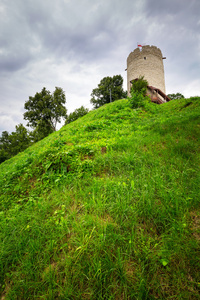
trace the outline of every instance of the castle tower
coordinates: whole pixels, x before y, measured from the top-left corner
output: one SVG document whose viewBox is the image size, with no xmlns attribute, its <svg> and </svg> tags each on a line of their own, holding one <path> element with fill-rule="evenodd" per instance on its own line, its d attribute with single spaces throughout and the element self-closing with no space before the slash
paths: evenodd
<svg viewBox="0 0 200 300">
<path fill-rule="evenodd" d="M 134 51 L 130 53 L 127 59 L 127 88 L 128 94 L 130 97 L 131 81 L 142 76 L 148 81 L 148 85 L 156 88 L 160 90 L 165 94 L 165 81 L 164 74 L 163 57 L 160 49 L 154 46 L 153 46 L 145 45 L 147 46 L 143 46 L 141 51 L 139 47 L 134 50 Z"/>
</svg>

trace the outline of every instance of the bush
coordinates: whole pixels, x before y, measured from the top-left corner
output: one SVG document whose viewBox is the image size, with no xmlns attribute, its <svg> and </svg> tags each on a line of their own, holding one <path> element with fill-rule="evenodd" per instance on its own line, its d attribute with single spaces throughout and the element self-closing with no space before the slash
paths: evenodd
<svg viewBox="0 0 200 300">
<path fill-rule="evenodd" d="M 144 79 L 144 76 L 140 76 L 139 79 L 136 79 L 132 81 L 131 92 L 132 97 L 133 95 L 133 94 L 137 93 L 141 93 L 144 97 L 146 94 L 148 84 L 147 80 Z"/>
<path fill-rule="evenodd" d="M 140 92 L 136 92 L 132 93 L 132 97 L 129 98 L 129 102 L 131 107 L 132 108 L 136 109 L 134 108 L 144 107 L 146 103 L 150 101 L 150 98 L 148 96 L 144 96 L 143 91 L 143 90 Z"/>
<path fill-rule="evenodd" d="M 172 100 L 176 100 L 180 99 L 185 98 L 181 93 L 178 93 L 174 94 L 168 94 L 167 96 Z"/>
<path fill-rule="evenodd" d="M 135 108 L 144 107 L 145 103 L 150 101 L 148 100 L 150 100 L 148 96 L 146 96 L 147 89 L 148 83 L 144 78 L 143 75 L 142 77 L 138 77 L 140 78 L 133 81 L 132 80 L 131 94 L 131 98 L 130 96 L 129 101 L 131 108 Z"/>
<path fill-rule="evenodd" d="M 89 109 L 88 109 L 83 106 L 81 106 L 81 107 L 77 109 L 73 112 L 69 114 L 66 118 L 65 125 L 66 125 L 72 122 L 85 115 L 89 112 Z"/>
</svg>

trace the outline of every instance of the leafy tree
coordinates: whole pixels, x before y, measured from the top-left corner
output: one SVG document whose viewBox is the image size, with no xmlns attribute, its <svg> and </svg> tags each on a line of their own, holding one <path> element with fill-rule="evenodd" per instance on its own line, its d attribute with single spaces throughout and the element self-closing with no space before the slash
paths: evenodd
<svg viewBox="0 0 200 300">
<path fill-rule="evenodd" d="M 29 133 L 25 127 L 21 124 L 20 124 L 15 127 L 16 131 L 10 134 L 6 131 L 2 131 L 2 135 L 0 138 L 0 163 L 12 157 L 18 153 L 25 150 L 29 145 L 30 145 L 31 141 L 29 134 Z"/>
<path fill-rule="evenodd" d="M 53 132 L 52 126 L 51 128 L 47 123 L 42 120 L 40 120 L 37 125 L 34 129 L 34 130 L 30 132 L 30 137 L 33 142 L 37 142 L 41 140 Z"/>
<path fill-rule="evenodd" d="M 170 94 L 166 95 L 172 100 L 175 100 L 185 98 L 181 93 L 177 93 L 175 94 Z"/>
<path fill-rule="evenodd" d="M 65 125 L 70 123 L 81 117 L 85 115 L 89 112 L 89 109 L 85 108 L 83 107 L 85 106 L 81 106 L 80 108 L 75 109 L 75 111 L 69 114 L 66 118 Z"/>
<path fill-rule="evenodd" d="M 112 77 L 104 77 L 99 83 L 97 88 L 93 89 L 91 96 L 92 97 L 90 101 L 93 105 L 95 109 L 107 103 L 112 102 L 119 99 L 124 98 L 128 95 L 127 94 L 123 89 L 123 79 L 121 75 L 116 75 Z"/>
<path fill-rule="evenodd" d="M 9 152 L 10 146 L 10 140 L 9 133 L 6 131 L 4 131 L 3 130 L 2 135 L 0 138 L 0 163 L 1 163 L 11 157 Z"/>
<path fill-rule="evenodd" d="M 13 151 L 12 154 L 15 155 L 19 152 L 21 152 L 25 150 L 30 144 L 31 142 L 28 130 L 21 124 L 20 124 L 15 127 L 16 129 L 16 131 L 11 133 L 11 142 Z"/>
<path fill-rule="evenodd" d="M 56 130 L 56 126 L 58 122 L 61 122 L 61 117 L 65 118 L 67 110 L 65 106 L 66 100 L 64 91 L 60 88 L 56 87 L 52 95 L 45 87 L 44 87 L 40 93 L 36 93 L 34 97 L 30 96 L 28 101 L 26 101 L 24 107 L 27 111 L 24 114 L 24 119 L 28 121 L 27 125 L 32 127 L 36 130 L 37 134 L 37 139 L 35 140 L 41 139 Z"/>
<path fill-rule="evenodd" d="M 149 97 L 147 95 L 146 97 L 148 82 L 144 79 L 143 75 L 142 77 L 139 77 L 139 79 L 135 80 L 132 82 L 131 93 L 131 97 L 129 98 L 129 102 L 132 108 L 144 107 L 145 102 L 149 101 Z"/>
<path fill-rule="evenodd" d="M 148 84 L 147 80 L 144 79 L 144 76 L 140 76 L 139 79 L 138 79 L 132 81 L 131 92 L 131 96 L 134 93 L 138 92 L 143 94 L 144 97 L 146 94 Z"/>
</svg>

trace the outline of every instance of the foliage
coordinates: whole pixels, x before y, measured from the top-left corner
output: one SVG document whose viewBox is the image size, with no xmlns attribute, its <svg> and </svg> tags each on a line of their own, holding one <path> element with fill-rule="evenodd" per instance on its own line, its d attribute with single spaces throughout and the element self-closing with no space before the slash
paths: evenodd
<svg viewBox="0 0 200 300">
<path fill-rule="evenodd" d="M 24 114 L 24 119 L 29 121 L 27 125 L 33 127 L 35 130 L 34 136 L 37 136 L 36 140 L 42 139 L 49 134 L 56 130 L 56 126 L 57 122 L 60 122 L 62 117 L 65 118 L 66 116 L 66 109 L 64 105 L 66 101 L 65 95 L 64 91 L 60 88 L 56 87 L 54 92 L 50 95 L 50 91 L 46 90 L 44 87 L 40 93 L 37 92 L 34 97 L 30 96 L 28 101 L 26 101 L 24 107 L 27 111 Z"/>
<path fill-rule="evenodd" d="M 52 95 L 44 87 L 41 92 L 36 94 L 34 97 L 29 97 L 29 101 L 25 102 L 25 108 L 28 111 L 24 113 L 24 118 L 29 121 L 27 126 L 31 126 L 35 129 L 31 132 L 28 132 L 26 128 L 22 124 L 16 125 L 16 132 L 12 132 L 10 135 L 7 131 L 2 132 L 2 136 L 0 138 L 0 163 L 14 156 L 18 153 L 26 149 L 32 142 L 36 142 L 42 139 L 47 136 L 51 133 L 56 130 L 56 124 L 61 121 L 61 117 L 66 117 L 66 108 L 64 107 L 65 101 L 65 95 L 62 89 L 56 87 Z"/>
<path fill-rule="evenodd" d="M 54 131 L 52 127 L 46 122 L 43 120 L 39 120 L 37 126 L 32 130 L 34 131 L 30 131 L 30 137 L 33 142 L 37 142 L 41 140 L 50 134 Z"/>
<path fill-rule="evenodd" d="M 133 92 L 131 98 L 130 96 L 129 101 L 131 108 L 135 109 L 136 108 L 141 108 L 145 106 L 145 103 L 149 102 L 150 100 L 148 96 L 144 96 L 145 89 L 142 89 L 141 92 Z"/>
<path fill-rule="evenodd" d="M 185 98 L 181 93 L 177 93 L 175 94 L 170 94 L 166 95 L 172 100 L 175 100 Z"/>
<path fill-rule="evenodd" d="M 137 94 L 139 93 L 143 95 L 144 97 L 146 94 L 148 84 L 147 80 L 144 79 L 144 76 L 141 76 L 137 79 L 132 81 L 131 90 L 131 94 L 133 97 L 133 94 L 137 93 Z"/>
<path fill-rule="evenodd" d="M 66 118 L 65 125 L 69 124 L 69 123 L 73 122 L 79 118 L 85 115 L 89 112 L 89 109 L 88 109 L 83 106 L 82 106 L 79 108 L 75 109 L 75 111 L 69 114 Z"/>
<path fill-rule="evenodd" d="M 0 163 L 14 156 L 18 153 L 25 150 L 30 144 L 31 142 L 28 131 L 27 130 L 22 124 L 20 124 L 15 127 L 16 131 L 10 134 L 6 131 L 2 131 L 2 135 L 0 138 Z"/>
<path fill-rule="evenodd" d="M 86 116 L 67 125 L 0 165 L 0 298 L 5 299 L 175 299 L 198 299 L 200 276 L 199 254 L 200 188 L 199 167 L 200 157 L 199 148 L 200 144 L 199 135 L 200 97 L 167 102 L 161 105 L 150 103 L 142 109 L 131 109 L 128 101 L 124 99 L 101 107 L 97 110 L 90 111 Z"/>
<path fill-rule="evenodd" d="M 150 101 L 149 97 L 147 96 L 146 95 L 148 83 L 144 78 L 143 76 L 138 79 L 133 81 L 132 82 L 131 92 L 131 96 L 129 99 L 130 107 L 136 109 L 134 108 L 144 107 L 145 103 Z"/>
<path fill-rule="evenodd" d="M 124 98 L 128 95 L 127 94 L 123 89 L 123 79 L 121 75 L 116 75 L 112 77 L 104 77 L 100 82 L 97 88 L 93 89 L 91 96 L 92 97 L 90 101 L 93 104 L 94 108 L 98 108 L 103 105 L 110 102 L 114 102 L 116 100 Z"/>
</svg>

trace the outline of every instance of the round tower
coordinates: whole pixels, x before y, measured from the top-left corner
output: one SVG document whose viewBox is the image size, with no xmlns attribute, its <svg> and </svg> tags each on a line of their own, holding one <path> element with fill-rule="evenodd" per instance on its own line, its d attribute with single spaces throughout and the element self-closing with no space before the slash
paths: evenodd
<svg viewBox="0 0 200 300">
<path fill-rule="evenodd" d="M 154 46 L 152 46 L 146 45 L 145 47 L 144 45 L 140 51 L 140 48 L 136 48 L 134 51 L 130 53 L 127 59 L 127 87 L 128 95 L 130 95 L 131 83 L 131 81 L 142 76 L 148 81 L 148 85 L 160 89 L 164 94 L 165 92 L 165 82 L 164 73 L 163 58 L 162 53 L 160 49 Z"/>
</svg>

